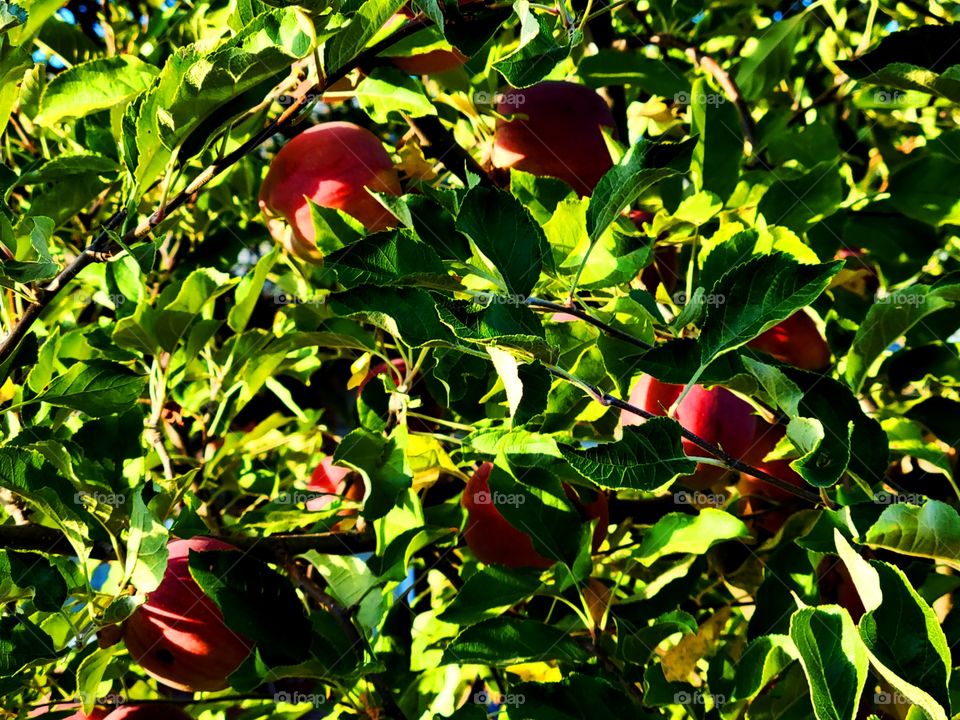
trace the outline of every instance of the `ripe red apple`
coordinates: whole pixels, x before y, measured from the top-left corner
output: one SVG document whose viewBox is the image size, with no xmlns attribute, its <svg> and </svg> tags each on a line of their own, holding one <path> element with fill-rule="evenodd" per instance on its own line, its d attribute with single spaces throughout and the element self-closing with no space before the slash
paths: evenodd
<svg viewBox="0 0 960 720">
<path fill-rule="evenodd" d="M 484 563 L 509 567 L 548 568 L 554 563 L 535 550 L 530 536 L 509 523 L 497 508 L 489 488 L 488 479 L 493 467 L 492 463 L 486 462 L 480 465 L 464 489 L 461 502 L 467 513 L 464 535 L 466 543 L 476 557 Z M 564 483 L 564 491 L 587 520 L 599 520 L 591 539 L 594 552 L 599 548 L 606 536 L 609 523 L 608 500 L 601 492 L 592 503 L 584 505 L 575 489 Z"/>
<path fill-rule="evenodd" d="M 567 183 L 580 195 L 590 195 L 601 177 L 613 164 L 601 128 L 615 128 L 615 121 L 607 104 L 596 92 L 585 86 L 571 82 L 542 82 L 526 89 L 510 89 L 501 93 L 496 109 L 500 115 L 518 115 L 511 119 L 497 119 L 492 159 L 493 166 L 501 168 L 515 168 L 535 175 L 559 178 Z"/>
<path fill-rule="evenodd" d="M 365 188 L 398 196 L 401 192 L 399 179 L 390 157 L 377 137 L 368 130 L 348 122 L 328 122 L 313 127 L 290 140 L 275 157 L 261 186 L 258 200 L 272 234 L 282 242 L 288 242 L 284 221 L 291 226 L 292 238 L 287 245 L 291 251 L 304 259 L 319 262 L 323 256 L 315 247 L 315 234 L 307 197 L 320 206 L 342 210 L 357 219 L 370 231 L 380 231 L 396 225 L 396 219 Z"/>
<path fill-rule="evenodd" d="M 390 57 L 391 62 L 398 68 L 409 74 L 419 75 L 445 72 L 462 66 L 469 59 L 455 48 L 449 50 L 443 49 L 436 49 L 427 52 L 409 56 L 396 56 Z"/>
<path fill-rule="evenodd" d="M 104 719 L 106 720 L 194 720 L 178 706 L 169 704 L 156 704 L 152 703 L 139 705 L 132 704 L 119 706 Z"/>
<path fill-rule="evenodd" d="M 334 464 L 332 456 L 325 456 L 312 472 L 308 489 L 322 495 L 307 501 L 306 509 L 313 512 L 325 510 L 337 497 L 360 503 L 363 499 L 365 492 L 364 483 L 358 474 L 348 468 L 341 467 Z M 342 508 L 338 513 L 339 516 L 349 517 L 357 515 L 357 508 Z M 339 523 L 333 527 L 334 531 L 339 527 Z"/>
<path fill-rule="evenodd" d="M 830 349 L 811 317 L 801 310 L 795 313 L 782 322 L 770 328 L 746 345 L 751 348 L 766 352 L 778 360 L 806 370 L 819 371 L 823 370 L 830 365 Z"/>
<path fill-rule="evenodd" d="M 741 473 L 737 487 L 743 500 L 743 514 L 749 517 L 748 525 L 762 529 L 772 535 L 778 531 L 798 506 L 796 497 L 787 491 L 746 473 Z M 752 448 L 744 459 L 749 464 L 799 488 L 803 488 L 807 485 L 803 478 L 790 467 L 789 460 L 765 460 L 766 456 L 772 452 L 785 433 L 785 427 L 780 424 L 760 427 L 758 422 L 758 432 Z"/>
<path fill-rule="evenodd" d="M 685 429 L 716 445 L 735 458 L 743 458 L 750 450 L 756 431 L 756 418 L 750 405 L 722 387 L 708 389 L 695 384 L 676 410 L 676 419 Z M 648 412 L 664 416 L 680 395 L 684 386 L 661 382 L 649 375 L 644 375 L 634 384 L 628 402 Z M 713 487 L 728 474 L 726 469 L 711 465 L 699 464 L 695 474 L 686 480 L 686 484 L 700 488 Z M 622 409 L 619 422 L 622 426 L 639 425 L 645 421 L 640 416 Z M 684 437 L 682 441 L 685 454 L 693 456 L 706 456 L 707 452 Z"/>
<path fill-rule="evenodd" d="M 216 691 L 228 687 L 228 676 L 235 671 L 249 654 L 253 644 L 228 628 L 219 609 L 194 581 L 189 570 L 189 551 L 237 550 L 228 544 L 211 538 L 196 537 L 188 540 L 173 540 L 168 544 L 169 560 L 164 576 L 159 586 L 124 624 L 124 641 L 130 654 L 150 676 L 167 685 L 185 691 Z"/>
</svg>

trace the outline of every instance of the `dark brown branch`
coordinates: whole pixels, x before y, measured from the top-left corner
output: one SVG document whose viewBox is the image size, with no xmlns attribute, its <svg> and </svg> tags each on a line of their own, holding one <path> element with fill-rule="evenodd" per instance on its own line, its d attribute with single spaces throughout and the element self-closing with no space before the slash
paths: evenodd
<svg viewBox="0 0 960 720">
<path fill-rule="evenodd" d="M 233 151 L 206 167 L 185 189 L 123 236 L 122 244 L 128 246 L 135 244 L 150 234 L 157 225 L 187 202 L 193 195 L 268 139 L 294 124 L 303 110 L 322 94 L 325 89 L 348 74 L 355 67 L 382 53 L 385 49 L 425 27 L 428 21 L 415 18 L 394 33 L 357 56 L 352 63 L 333 72 L 307 92 L 301 95 L 273 122 Z M 115 244 L 111 236 L 126 218 L 125 213 L 121 211 L 114 214 L 102 227 L 90 245 L 37 294 L 37 301 L 28 306 L 9 334 L 0 343 L 0 364 L 10 356 L 46 307 L 83 269 L 97 261 L 108 259 Z"/>
<path fill-rule="evenodd" d="M 530 296 L 525 300 L 525 304 L 534 309 L 569 314 L 579 318 L 600 329 L 610 336 L 641 348 L 650 350 L 653 346 L 646 342 L 591 316 L 585 311 L 573 306 L 568 306 L 544 300 Z"/>
<path fill-rule="evenodd" d="M 371 534 L 351 533 L 315 533 L 298 535 L 282 534 L 263 537 L 220 535 L 215 537 L 264 561 L 275 562 L 280 558 L 292 556 L 313 550 L 326 554 L 347 555 L 372 551 L 376 548 L 375 538 Z M 73 555 L 75 551 L 63 534 L 56 529 L 33 524 L 20 525 L 0 525 L 0 549 L 31 550 L 45 553 Z M 113 551 L 110 543 L 94 543 L 92 555 L 95 559 L 113 559 Z"/>
</svg>

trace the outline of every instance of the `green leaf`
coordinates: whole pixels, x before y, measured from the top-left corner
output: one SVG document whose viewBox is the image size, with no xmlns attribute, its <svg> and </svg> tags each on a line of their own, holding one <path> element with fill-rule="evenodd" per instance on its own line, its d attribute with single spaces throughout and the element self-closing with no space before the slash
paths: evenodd
<svg viewBox="0 0 960 720">
<path fill-rule="evenodd" d="M 311 633 L 310 623 L 293 586 L 286 578 L 250 556 L 233 551 L 190 551 L 189 566 L 191 575 L 203 591 L 212 598 L 222 613 L 228 627 L 256 644 L 258 654 L 268 666 L 297 664 L 308 657 Z"/>
<path fill-rule="evenodd" d="M 674 635 L 679 633 L 683 635 L 694 634 L 698 631 L 698 624 L 695 618 L 687 612 L 680 610 L 675 610 L 658 616 L 648 627 L 642 627 L 627 634 L 623 634 L 619 637 L 617 650 L 618 656 L 629 662 L 643 665 L 647 664 L 661 642 Z"/>
<path fill-rule="evenodd" d="M 855 392 L 859 392 L 866 380 L 873 371 L 881 356 L 893 342 L 928 315 L 943 309 L 952 307 L 960 297 L 960 285 L 947 285 L 939 287 L 917 284 L 880 299 L 871 306 L 858 329 L 845 359 L 844 379 Z"/>
<path fill-rule="evenodd" d="M 43 630 L 25 617 L 18 615 L 7 615 L 0 618 L 0 677 L 9 677 L 22 668 L 39 660 L 49 660 L 56 657 L 52 638 Z"/>
<path fill-rule="evenodd" d="M 708 307 L 700 338 L 701 352 L 701 363 L 704 367 L 718 356 L 744 344 L 807 305 L 819 296 L 843 265 L 839 262 L 803 266 L 780 252 L 753 258 L 724 274 L 711 291 L 714 297 L 723 299 Z"/>
<path fill-rule="evenodd" d="M 839 68 L 852 78 L 867 83 L 909 91 L 916 90 L 946 98 L 954 102 L 960 102 L 960 53 L 958 47 L 960 32 L 954 24 L 938 25 L 920 25 L 886 35 L 875 49 L 852 60 L 836 62 Z"/>
<path fill-rule="evenodd" d="M 4 594 L 20 595 L 24 590 L 33 589 L 33 604 L 40 610 L 47 612 L 59 612 L 67 596 L 67 587 L 62 574 L 41 555 L 30 552 L 19 552 L 12 550 L 0 550 L 0 586 Z"/>
<path fill-rule="evenodd" d="M 237 285 L 235 292 L 235 303 L 228 313 L 228 326 L 237 333 L 242 333 L 245 329 L 257 302 L 260 298 L 267 276 L 273 267 L 279 255 L 279 246 L 275 246 L 272 250 L 258 260 L 252 274 L 245 275 Z"/>
<path fill-rule="evenodd" d="M 848 613 L 838 606 L 828 605 L 816 608 L 808 607 L 797 610 L 790 620 L 790 637 L 797 649 L 803 669 L 807 677 L 814 710 L 817 720 L 854 720 L 861 694 L 867 678 L 868 668 L 867 652 Z"/>
<path fill-rule="evenodd" d="M 437 110 L 428 97 L 421 81 L 394 68 L 383 67 L 375 69 L 358 84 L 355 91 L 356 100 L 375 123 L 388 123 L 390 113 L 396 113 L 396 117 L 408 116 L 414 118 L 437 114 Z"/>
<path fill-rule="evenodd" d="M 621 161 L 602 176 L 593 193 L 587 211 L 587 229 L 591 244 L 595 243 L 601 235 L 626 207 L 659 181 L 683 172 L 688 166 L 697 141 L 692 138 L 678 143 L 656 143 L 643 139 L 632 147 L 624 156 Z"/>
<path fill-rule="evenodd" d="M 950 716 L 950 703 L 948 685 L 952 665 L 950 653 L 946 638 L 935 613 L 919 595 L 899 568 L 874 559 L 868 564 L 872 571 L 870 582 L 877 584 L 882 600 L 877 608 L 864 601 L 868 610 L 860 621 L 859 631 L 871 664 L 882 678 L 901 694 L 924 709 L 933 720 L 947 720 Z M 864 597 L 862 579 L 844 556 L 858 591 Z"/>
<path fill-rule="evenodd" d="M 492 566 L 486 566 L 469 577 L 454 599 L 438 618 L 443 621 L 463 626 L 473 624 L 499 614 L 535 593 L 542 585 L 539 572 L 523 569 L 511 569 Z"/>
<path fill-rule="evenodd" d="M 898 503 L 886 507 L 879 518 L 865 533 L 862 542 L 869 547 L 891 551 L 910 556 L 928 558 L 960 570 L 960 514 L 951 506 L 937 500 L 929 499 L 921 505 Z"/>
<path fill-rule="evenodd" d="M 359 8 L 345 28 L 339 31 L 327 43 L 324 49 L 324 71 L 328 76 L 342 68 L 350 62 L 386 24 L 389 19 L 404 5 L 405 0 L 366 0 Z"/>
<path fill-rule="evenodd" d="M 737 662 L 735 688 L 731 701 L 752 699 L 798 657 L 798 652 L 789 636 L 777 634 L 762 636 L 750 643 Z"/>
<path fill-rule="evenodd" d="M 158 69 L 132 55 L 119 55 L 111 57 L 98 59 L 69 68 L 54 77 L 47 86 L 42 96 L 40 113 L 35 120 L 40 125 L 51 126 L 67 118 L 78 118 L 104 109 L 122 105 L 146 89 L 158 74 Z"/>
<path fill-rule="evenodd" d="M 542 81 L 561 62 L 568 57 L 571 51 L 571 44 L 559 44 L 554 37 L 554 31 L 547 19 L 541 15 L 531 15 L 531 20 L 539 27 L 536 36 L 509 55 L 494 63 L 494 68 L 502 74 L 512 88 L 523 88 Z"/>
<path fill-rule="evenodd" d="M 131 168 L 140 187 L 147 187 L 162 174 L 173 153 L 185 142 L 194 130 L 204 127 L 204 140 L 215 134 L 217 127 L 209 127 L 211 117 L 219 118 L 216 126 L 227 123 L 237 114 L 262 101 L 262 94 L 238 104 L 229 102 L 287 70 L 292 62 L 307 57 L 315 42 L 313 25 L 299 8 L 288 7 L 269 11 L 259 15 L 239 33 L 211 52 L 204 52 L 201 44 L 179 48 L 170 56 L 161 72 L 144 96 L 136 116 L 135 141 L 138 152 L 135 168 Z"/>
<path fill-rule="evenodd" d="M 602 708 L 605 715 L 612 718 L 630 718 L 634 720 L 646 720 L 652 716 L 640 712 L 621 684 L 615 682 L 615 678 L 601 677 L 586 674 L 572 673 L 558 682 L 524 682 L 511 685 L 506 695 L 491 694 L 492 702 L 499 700 L 509 708 L 511 720 L 593 720 L 597 717 L 598 709 Z"/>
<path fill-rule="evenodd" d="M 813 225 L 836 212 L 844 197 L 845 186 L 838 163 L 832 158 L 816 165 L 808 171 L 787 171 L 769 179 L 772 184 L 762 198 L 758 206 L 758 211 L 770 225 L 783 225 L 799 233 L 809 231 Z"/>
<path fill-rule="evenodd" d="M 455 339 L 449 329 L 440 322 L 436 302 L 429 292 L 415 288 L 401 288 L 379 287 L 375 285 L 362 285 L 347 291 L 331 295 L 329 305 L 336 314 L 349 317 L 361 316 L 372 324 L 401 339 L 409 345 L 415 347 L 453 344 Z"/>
<path fill-rule="evenodd" d="M 680 426 L 676 421 L 666 418 L 653 418 L 638 426 L 623 427 L 623 439 L 618 442 L 602 444 L 586 450 L 578 450 L 562 444 L 560 449 L 564 457 L 577 472 L 601 487 L 613 489 L 624 488 L 651 491 L 666 485 L 679 475 L 688 475 L 694 472 L 696 464 L 685 455 L 681 446 Z"/>
<path fill-rule="evenodd" d="M 168 533 L 164 525 L 145 504 L 141 493 L 133 493 L 130 525 L 127 537 L 127 549 L 125 574 L 140 593 L 149 593 L 158 587 L 166 569 L 168 554 L 167 549 Z"/>
<path fill-rule="evenodd" d="M 19 5 L 15 3 L 0 2 L 0 33 L 4 33 L 16 26 L 25 24 L 27 20 L 27 12 Z"/>
<path fill-rule="evenodd" d="M 362 429 L 356 429 L 346 435 L 337 447 L 334 457 L 336 464 L 353 468 L 363 476 L 367 491 L 362 512 L 364 517 L 372 520 L 381 518 L 394 507 L 400 494 L 406 492 L 412 485 L 413 477 L 404 451 L 402 438 L 397 436 L 387 439 Z"/>
<path fill-rule="evenodd" d="M 544 624 L 534 620 L 501 617 L 483 621 L 462 631 L 444 652 L 441 664 L 486 664 L 501 667 L 524 662 L 541 662 L 552 660 L 571 662 L 584 662 L 589 656 L 585 650 L 563 631 L 553 626 Z"/>
<path fill-rule="evenodd" d="M 727 512 L 713 508 L 703 508 L 698 515 L 690 515 L 683 513 L 669 513 L 663 517 L 645 534 L 642 545 L 632 557 L 647 567 L 663 556 L 676 553 L 700 555 L 705 553 L 717 543 L 750 536 L 750 531 L 742 521 Z"/>
<path fill-rule="evenodd" d="M 432 247 L 415 239 L 411 234 L 403 231 L 397 231 L 390 233 L 382 233 L 370 236 L 329 255 L 325 259 L 325 266 L 336 271 L 339 282 L 348 288 L 360 285 L 415 285 L 437 289 L 451 289 L 457 285 L 447 272 L 442 261 Z"/>
<path fill-rule="evenodd" d="M 92 417 L 99 417 L 124 411 L 136 403 L 146 387 L 147 378 L 120 364 L 102 360 L 94 360 L 75 364 L 64 374 L 54 378 L 45 391 L 36 398 L 52 405 L 78 410 Z"/>
<path fill-rule="evenodd" d="M 39 167 L 23 174 L 18 182 L 25 186 L 58 181 L 90 173 L 114 176 L 119 170 L 119 165 L 114 159 L 95 153 L 67 153 L 53 158 L 43 164 Z"/>
<path fill-rule="evenodd" d="M 456 222 L 457 229 L 471 239 L 480 251 L 493 265 L 503 278 L 508 291 L 515 294 L 515 302 L 522 302 L 530 293 L 538 281 L 547 245 L 542 231 L 524 207 L 510 194 L 500 190 L 477 186 L 470 190 L 462 202 Z"/>
<path fill-rule="evenodd" d="M 538 359 L 548 362 L 555 360 L 555 353 L 546 341 L 543 327 L 538 317 L 526 306 L 513 302 L 515 298 L 495 296 L 488 307 L 469 304 L 448 302 L 438 306 L 437 310 L 440 320 L 451 329 L 456 337 L 466 342 L 486 346 L 491 345 L 514 348 L 531 354 Z"/>
<path fill-rule="evenodd" d="M 744 97 L 748 101 L 756 100 L 763 96 L 777 83 L 790 74 L 799 34 L 802 30 L 805 14 L 802 12 L 778 22 L 772 22 L 748 42 L 735 73 L 735 80 Z"/>
<path fill-rule="evenodd" d="M 716 194 L 722 200 L 727 199 L 733 191 L 738 180 L 740 163 L 743 156 L 743 138 L 735 130 L 739 125 L 738 115 L 732 103 L 728 102 L 723 94 L 710 88 L 705 79 L 701 78 L 694 82 L 689 98 L 691 111 L 691 135 L 697 136 L 697 142 L 691 158 L 691 172 L 696 188 L 701 191 L 708 190 Z"/>
<path fill-rule="evenodd" d="M 118 644 L 111 647 L 103 648 L 98 647 L 81 661 L 76 671 L 76 678 L 78 693 L 82 702 L 83 713 L 92 715 L 95 702 L 99 695 L 98 688 L 104 677 L 114 657 L 122 652 L 123 646 Z"/>
</svg>

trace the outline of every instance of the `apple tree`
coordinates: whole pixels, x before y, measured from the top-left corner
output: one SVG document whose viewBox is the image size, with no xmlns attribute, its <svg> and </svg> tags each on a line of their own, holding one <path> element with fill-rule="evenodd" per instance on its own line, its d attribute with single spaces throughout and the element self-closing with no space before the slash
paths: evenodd
<svg viewBox="0 0 960 720">
<path fill-rule="evenodd" d="M 23 0 L 0 2 L 0 185 L 0 716 L 187 720 L 302 718 L 578 720 L 616 718 L 946 720 L 960 712 L 960 612 L 952 603 L 960 582 L 960 311 L 960 35 L 955 4 L 922 0 L 710 2 L 695 0 L 444 0 L 153 0 L 130 2 Z"/>
</svg>

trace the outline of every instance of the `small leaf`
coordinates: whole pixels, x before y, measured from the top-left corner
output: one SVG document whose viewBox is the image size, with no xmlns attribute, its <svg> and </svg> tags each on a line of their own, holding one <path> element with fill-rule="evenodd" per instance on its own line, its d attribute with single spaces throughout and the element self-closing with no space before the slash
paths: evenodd
<svg viewBox="0 0 960 720">
<path fill-rule="evenodd" d="M 441 664 L 485 664 L 500 667 L 526 662 L 541 662 L 551 660 L 571 662 L 582 662 L 590 656 L 579 644 L 560 629 L 534 620 L 501 617 L 483 621 L 462 631 L 444 652 Z"/>
<path fill-rule="evenodd" d="M 960 516 L 955 508 L 940 501 L 931 499 L 919 506 L 906 503 L 897 503 L 885 508 L 879 518 L 865 533 L 862 542 L 872 548 L 888 550 L 906 555 L 932 559 L 960 570 Z"/>
<path fill-rule="evenodd" d="M 468 578 L 454 599 L 438 618 L 444 622 L 467 625 L 495 616 L 535 593 L 542 585 L 539 572 L 523 569 L 511 569 L 492 566 L 486 566 Z"/>
<path fill-rule="evenodd" d="M 663 556 L 676 553 L 701 555 L 718 543 L 750 536 L 750 531 L 742 521 L 727 512 L 713 508 L 705 508 L 697 515 L 690 515 L 683 513 L 670 513 L 661 518 L 645 535 L 641 547 L 632 557 L 647 567 Z"/>
<path fill-rule="evenodd" d="M 106 361 L 98 360 L 82 363 L 76 363 L 63 375 L 56 377 L 38 399 L 53 405 L 78 410 L 92 417 L 99 417 L 123 411 L 135 404 L 142 394 L 147 384 L 147 378 L 122 365 Z"/>
</svg>

